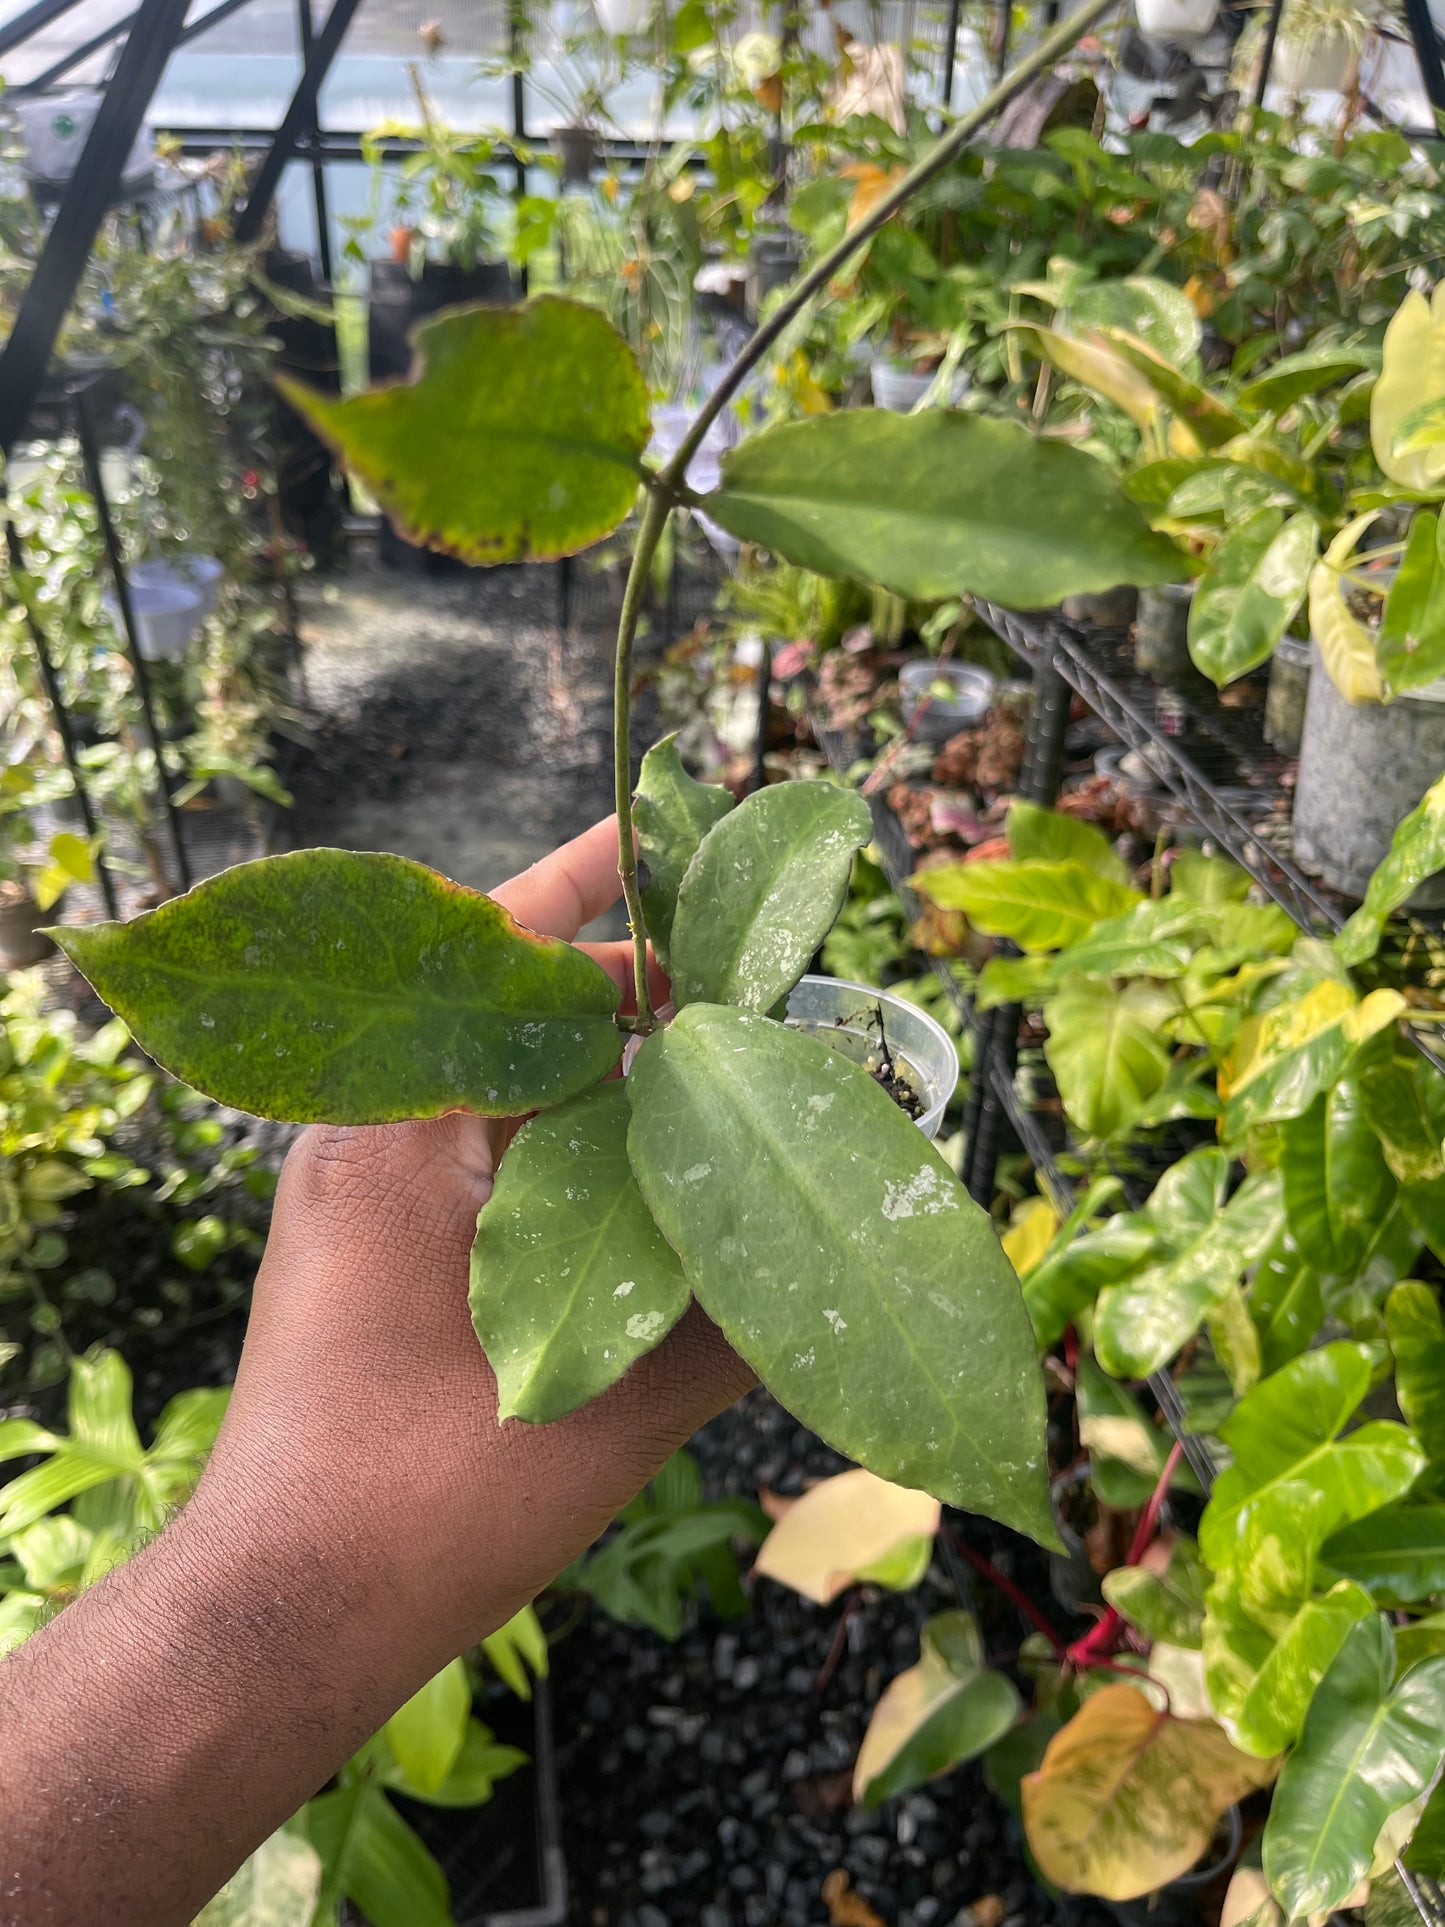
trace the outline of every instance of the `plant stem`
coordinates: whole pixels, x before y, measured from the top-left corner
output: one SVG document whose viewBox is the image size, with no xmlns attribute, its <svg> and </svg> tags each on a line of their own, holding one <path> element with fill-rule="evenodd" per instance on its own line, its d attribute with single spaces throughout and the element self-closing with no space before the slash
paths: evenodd
<svg viewBox="0 0 1445 1927">
<path fill-rule="evenodd" d="M 1136 1528 L 1125 1563 L 1128 1567 L 1137 1564 L 1153 1540 L 1160 1512 L 1183 1453 L 1182 1442 L 1175 1440 Z M 1069 1647 L 1066 1657 L 1073 1666 L 1085 1669 L 1107 1663 L 1124 1623 L 1118 1610 L 1111 1606 L 1089 1633 Z"/>
<path fill-rule="evenodd" d="M 639 885 L 633 821 L 630 751 L 630 706 L 632 650 L 652 561 L 672 508 L 668 496 L 650 484 L 624 593 L 614 664 L 614 782 L 619 841 L 619 870 L 632 940 L 637 1011 L 635 1030 L 646 1036 L 656 1026 L 648 984 L 647 937 Z"/>
<path fill-rule="evenodd" d="M 1037 47 L 996 84 L 977 107 L 957 121 L 848 234 L 801 278 L 749 340 L 700 411 L 659 480 L 668 492 L 685 477 L 689 463 L 712 425 L 752 371 L 810 300 L 831 282 L 841 268 L 907 203 L 914 193 L 943 170 L 987 123 L 1037 77 L 1050 69 L 1119 0 L 1084 0 L 1084 4 L 1046 35 Z"/>
<path fill-rule="evenodd" d="M 1050 1644 L 1056 1655 L 1062 1658 L 1067 1650 L 1064 1639 L 1044 1614 L 1013 1581 L 982 1554 L 976 1551 L 959 1533 L 950 1535 L 955 1547 L 968 1563 L 994 1586 Z"/>
</svg>

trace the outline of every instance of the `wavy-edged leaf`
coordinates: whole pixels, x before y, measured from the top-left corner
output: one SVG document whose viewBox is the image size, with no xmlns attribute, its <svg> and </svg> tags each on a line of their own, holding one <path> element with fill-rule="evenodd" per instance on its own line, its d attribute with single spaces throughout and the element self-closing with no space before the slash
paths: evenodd
<svg viewBox="0 0 1445 1927">
<path fill-rule="evenodd" d="M 648 874 L 642 897 L 648 935 L 659 963 L 668 968 L 671 933 L 679 886 L 697 848 L 712 827 L 733 808 L 733 796 L 721 786 L 697 782 L 683 767 L 673 733 L 650 748 L 643 757 L 633 806 L 639 854 Z"/>
<path fill-rule="evenodd" d="M 719 820 L 701 841 L 681 882 L 671 934 L 671 980 L 678 1007 L 694 1002 L 727 1003 L 766 1012 L 789 993 L 835 921 L 846 893 L 854 854 L 872 835 L 871 814 L 863 797 L 820 781 L 795 781 L 757 791 Z"/>
<path fill-rule="evenodd" d="M 1109 984 L 1072 977 L 1043 1005 L 1048 1034 L 1044 1052 L 1069 1120 L 1089 1138 L 1109 1138 L 1133 1125 L 1150 1098 L 1162 1087 L 1170 1067 L 1170 1056 L 1158 1037 L 1163 1016 L 1173 1007 L 1166 991 L 1147 981 L 1133 982 L 1117 993 Z"/>
<path fill-rule="evenodd" d="M 1186 1650 L 1198 1650 L 1202 1645 L 1206 1575 L 1193 1540 L 1182 1534 L 1151 1549 L 1141 1564 L 1117 1567 L 1102 1577 L 1101 1588 L 1107 1602 L 1153 1643 L 1163 1642 Z"/>
<path fill-rule="evenodd" d="M 971 1202 L 946 1163 L 866 1072 L 820 1042 L 751 1013 L 699 1003 L 645 1041 L 628 1080 L 633 1109 L 628 1152 L 644 1197 L 707 1312 L 785 1405 L 836 1447 L 881 1476 L 1001 1519 L 1047 1543 L 1055 1541 L 1047 1497 L 1041 1378 L 1016 1279 L 985 1215 Z"/>
<path fill-rule="evenodd" d="M 1189 613 L 1189 652 L 1196 666 L 1221 687 L 1264 662 L 1272 653 L 1304 599 L 1317 550 L 1318 528 L 1313 516 L 1301 513 L 1287 519 L 1278 508 L 1262 508 L 1226 529 L 1196 586 Z"/>
<path fill-rule="evenodd" d="M 623 1084 L 612 1081 L 530 1121 L 512 1142 L 499 1166 L 492 1195 L 481 1211 L 472 1255 L 470 1299 L 473 1323 L 497 1379 L 500 1418 L 549 1423 L 600 1394 L 661 1340 L 687 1307 L 691 1293 L 677 1258 L 654 1223 L 633 1178 L 625 1147 L 631 1107 Z"/>
<path fill-rule="evenodd" d="M 1388 693 L 1393 696 L 1434 681 L 1445 669 L 1445 534 L 1439 516 L 1421 507 L 1412 520 L 1399 567 L 1386 592 L 1376 643 L 1376 660 Z"/>
<path fill-rule="evenodd" d="M 1417 290 L 1408 291 L 1385 330 L 1381 371 L 1371 397 L 1370 428 L 1372 449 L 1381 472 L 1403 489 L 1431 493 L 1445 477 L 1445 448 L 1432 442 L 1407 451 L 1400 446 L 1400 429 L 1428 403 L 1445 398 L 1445 294 L 1438 284 L 1430 300 Z"/>
<path fill-rule="evenodd" d="M 1318 1487 L 1323 1495 L 1317 1529 L 1322 1538 L 1402 1496 L 1423 1468 L 1425 1457 L 1408 1429 L 1389 1421 L 1372 1421 L 1340 1436 L 1369 1388 L 1375 1352 L 1367 1345 L 1342 1340 L 1296 1357 L 1253 1389 L 1219 1428 L 1234 1460 L 1220 1475 L 1200 1523 L 1199 1542 L 1204 1559 L 1217 1570 L 1234 1562 L 1244 1506 L 1282 1483 L 1296 1481 Z"/>
<path fill-rule="evenodd" d="M 922 1546 L 925 1569 L 942 1514 L 938 1501 L 915 1489 L 895 1485 L 859 1467 L 814 1484 L 787 1507 L 761 1547 L 754 1565 L 754 1573 L 773 1579 L 823 1606 L 877 1568 L 893 1569 L 898 1551 Z M 912 1585 L 922 1578 L 916 1557 L 904 1563 L 913 1571 Z"/>
<path fill-rule="evenodd" d="M 1263 1839 L 1263 1867 L 1272 1891 L 1291 1920 L 1339 1906 L 1370 1869 L 1378 1836 L 1388 1817 L 1426 1792 L 1440 1764 L 1440 1729 L 1445 1720 L 1445 1659 L 1425 1659 L 1394 1685 L 1395 1649 L 1389 1623 L 1377 1613 L 1353 1626 L 1312 1698 L 1301 1738 L 1279 1777 Z"/>
<path fill-rule="evenodd" d="M 1273 1769 L 1237 1751 L 1213 1721 L 1175 1718 L 1153 1704 L 1145 1691 L 1128 1684 L 1110 1684 L 1095 1692 L 1050 1742 L 1040 1769 L 1022 1780 L 1023 1817 L 1029 1845 L 1044 1876 L 1068 1892 L 1084 1892 L 1118 1902 L 1147 1893 L 1188 1871 L 1206 1850 L 1221 1815 L 1246 1793 L 1268 1783 Z"/>
<path fill-rule="evenodd" d="M 646 384 L 628 345 L 596 307 L 544 294 L 520 306 L 455 308 L 420 323 L 412 333 L 415 358 L 410 377 L 345 398 L 326 395 L 285 376 L 277 379 L 283 394 L 375 496 L 407 539 L 480 565 L 572 554 L 612 533 L 634 507 L 650 430 Z"/>
<path fill-rule="evenodd" d="M 608 974 L 574 946 L 524 930 L 501 905 L 403 857 L 310 848 L 232 868 L 132 921 L 58 930 L 55 938 L 158 1063 L 217 1100 L 257 1114 L 297 1122 L 366 1123 L 433 1116 L 456 1108 L 499 1117 L 562 1102 L 607 1075 L 621 1057 L 621 1038 L 612 1020 L 620 995 Z"/>
<path fill-rule="evenodd" d="M 977 929 L 987 934 L 1010 937 L 1028 951 L 1064 948 L 1086 935 L 1098 921 L 1119 916 L 1143 900 L 1139 893 L 1072 859 L 987 859 L 925 870 L 912 879 L 917 891 L 942 908 L 963 910 Z"/>
<path fill-rule="evenodd" d="M 1308 604 L 1311 632 L 1326 670 L 1339 693 L 1350 703 L 1379 702 L 1386 692 L 1376 655 L 1376 634 L 1354 616 L 1344 597 L 1342 573 L 1348 566 L 1360 535 L 1379 515 L 1376 509 L 1353 518 L 1335 537 L 1309 575 Z"/>
<path fill-rule="evenodd" d="M 1395 828 L 1388 853 L 1370 877 L 1363 903 L 1333 940 L 1336 953 L 1347 966 L 1357 966 L 1374 955 L 1383 934 L 1386 919 L 1409 900 L 1419 885 L 1445 867 L 1445 776 L 1441 777 Z"/>
<path fill-rule="evenodd" d="M 1363 1257 L 1371 1235 L 1394 1197 L 1396 1186 L 1374 1129 L 1365 1112 L 1359 1081 L 1347 1076 L 1316 1098 L 1308 1110 L 1281 1125 L 1281 1169 L 1291 1232 L 1305 1260 L 1320 1272 L 1352 1273 Z"/>
<path fill-rule="evenodd" d="M 1012 1728 L 1022 1704 L 1012 1681 L 985 1666 L 981 1639 L 971 1614 L 957 1609 L 932 1616 L 921 1630 L 919 1662 L 891 1680 L 873 1711 L 855 1762 L 853 1797 L 869 1810 L 983 1753 Z"/>
<path fill-rule="evenodd" d="M 723 461 L 721 488 L 706 499 L 706 513 L 740 539 L 761 543 L 787 560 L 822 574 L 858 576 L 912 598 L 931 600 L 972 592 L 1020 608 L 1049 606 L 1066 595 L 1178 579 L 1181 559 L 1171 543 L 1154 533 L 1101 461 L 1062 442 L 1037 438 L 1017 424 L 935 408 L 909 416 L 873 409 L 841 411 L 775 427 L 742 442 Z"/>
</svg>

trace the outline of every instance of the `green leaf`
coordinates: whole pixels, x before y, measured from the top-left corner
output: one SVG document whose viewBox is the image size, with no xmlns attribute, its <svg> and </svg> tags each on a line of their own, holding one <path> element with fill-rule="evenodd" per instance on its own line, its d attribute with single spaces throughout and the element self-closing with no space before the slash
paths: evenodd
<svg viewBox="0 0 1445 1927">
<path fill-rule="evenodd" d="M 934 601 L 970 592 L 1022 609 L 1048 606 L 1073 593 L 1178 580 L 1182 563 L 1172 544 L 1154 533 L 1101 461 L 1062 442 L 1036 438 L 1018 424 L 938 409 L 908 416 L 871 410 L 847 410 L 775 427 L 744 441 L 724 458 L 721 489 L 706 499 L 706 513 L 738 538 L 762 544 L 790 562 L 826 575 L 857 576 L 911 598 Z"/>
<path fill-rule="evenodd" d="M 1445 537 L 1438 515 L 1420 508 L 1411 524 L 1399 568 L 1389 586 L 1381 615 L 1376 650 L 1377 661 L 1388 692 L 1393 695 L 1429 683 L 1445 671 Z"/>
<path fill-rule="evenodd" d="M 1067 310 L 1070 324 L 1086 328 L 1115 327 L 1145 343 L 1167 362 L 1179 369 L 1197 369 L 1201 331 L 1199 318 L 1187 296 L 1177 286 L 1147 275 L 1130 276 L 1085 283 L 1068 295 Z"/>
<path fill-rule="evenodd" d="M 415 360 L 411 376 L 342 400 L 278 376 L 282 393 L 337 452 L 409 539 L 480 565 L 572 554 L 610 534 L 633 508 L 650 431 L 646 385 L 631 351 L 598 308 L 545 294 L 521 306 L 453 308 L 419 324 L 412 333 Z"/>
<path fill-rule="evenodd" d="M 648 1212 L 628 1164 L 626 1138 L 631 1109 L 623 1083 L 613 1081 L 527 1123 L 499 1165 L 492 1195 L 481 1211 L 472 1255 L 470 1299 L 474 1326 L 498 1381 L 499 1417 L 548 1423 L 592 1399 L 621 1377 L 631 1363 L 655 1346 L 686 1309 L 691 1294 L 681 1267 Z"/>
<path fill-rule="evenodd" d="M 1360 1084 L 1347 1076 L 1314 1100 L 1308 1111 L 1281 1126 L 1281 1167 L 1290 1229 L 1305 1260 L 1320 1272 L 1352 1273 L 1362 1259 L 1373 1231 L 1390 1206 L 1396 1187 L 1375 1132 L 1366 1114 Z"/>
<path fill-rule="evenodd" d="M 678 753 L 675 734 L 667 736 L 646 752 L 642 761 L 634 803 L 639 855 L 648 873 L 642 895 L 645 921 L 655 955 L 665 969 L 669 963 L 671 933 L 679 887 L 695 852 L 706 834 L 734 806 L 731 794 L 720 786 L 696 782 L 685 770 Z"/>
<path fill-rule="evenodd" d="M 408 1787 L 425 1796 L 435 1791 L 448 1776 L 460 1752 L 471 1711 L 471 1691 L 463 1660 L 456 1658 L 433 1677 L 386 1722 L 385 1736 Z"/>
<path fill-rule="evenodd" d="M 1099 1229 L 1073 1239 L 1031 1273 L 1022 1290 L 1041 1350 L 1059 1343 L 1067 1326 L 1095 1299 L 1101 1288 L 1135 1271 L 1156 1254 L 1162 1242 L 1160 1232 L 1140 1214 L 1123 1214 L 1110 1218 Z"/>
<path fill-rule="evenodd" d="M 1176 853 L 1170 865 L 1170 897 L 1212 907 L 1244 902 L 1254 881 L 1247 872 L 1227 858 L 1184 847 Z"/>
<path fill-rule="evenodd" d="M 1445 1082 L 1426 1060 L 1413 1056 L 1405 1063 L 1394 1057 L 1363 1069 L 1360 1077 L 1366 1113 L 1381 1142 L 1387 1163 L 1400 1185 L 1430 1184 L 1445 1175 L 1445 1157 L 1441 1154 L 1445 1135 Z"/>
<path fill-rule="evenodd" d="M 1067 949 L 1057 960 L 1056 979 L 1068 974 L 1108 979 L 1123 976 L 1147 976 L 1166 980 L 1182 976 L 1188 968 L 1195 940 L 1208 929 L 1211 913 L 1205 906 L 1172 897 L 1138 902 L 1124 914 L 1105 919 Z"/>
<path fill-rule="evenodd" d="M 1383 701 L 1385 691 L 1376 656 L 1376 632 L 1356 618 L 1344 594 L 1344 575 L 1351 563 L 1357 540 L 1378 514 L 1372 510 L 1354 518 L 1334 537 L 1310 577 L 1308 603 L 1311 634 L 1331 681 L 1349 703 Z"/>
<path fill-rule="evenodd" d="M 55 932 L 56 940 L 159 1064 L 222 1103 L 291 1122 L 375 1123 L 465 1109 L 484 1115 L 511 1115 L 563 1101 L 604 1077 L 619 1061 L 622 1040 L 611 1019 L 620 999 L 615 983 L 590 958 L 566 943 L 527 932 L 499 905 L 401 857 L 314 848 L 238 866 L 126 924 L 104 923 Z"/>
<path fill-rule="evenodd" d="M 411 1798 L 423 1800 L 428 1805 L 447 1808 L 465 1808 L 483 1804 L 491 1798 L 496 1783 L 530 1763 L 528 1756 L 518 1748 L 498 1743 L 490 1730 L 479 1719 L 469 1718 L 462 1745 L 446 1778 L 430 1792 L 422 1794 L 395 1765 L 383 1766 L 381 1777 L 385 1785 Z"/>
<path fill-rule="evenodd" d="M 254 1852 L 196 1918 L 193 1927 L 310 1927 L 320 1890 L 322 1871 L 319 1857 L 309 1842 L 283 1829 L 274 1834 Z"/>
<path fill-rule="evenodd" d="M 1400 445 L 1411 438 L 1402 433 L 1407 423 L 1416 424 L 1426 404 L 1445 398 L 1445 295 L 1438 284 L 1430 300 L 1414 289 L 1407 292 L 1385 330 L 1381 371 L 1371 398 L 1370 429 L 1373 452 L 1380 470 L 1402 489 L 1432 494 L 1445 476 L 1445 450 L 1432 440 L 1408 450 Z"/>
<path fill-rule="evenodd" d="M 1387 1621 L 1377 1614 L 1353 1626 L 1313 1697 L 1300 1742 L 1286 1763 L 1276 1788 L 1263 1840 L 1263 1866 L 1272 1891 L 1291 1919 L 1340 1906 L 1370 1867 L 1378 1834 L 1388 1817 L 1426 1791 L 1440 1764 L 1440 1728 L 1445 1719 L 1445 1659 L 1424 1660 L 1392 1687 L 1395 1664 L 1394 1641 Z"/>
<path fill-rule="evenodd" d="M 835 921 L 847 891 L 853 855 L 872 835 L 871 814 L 862 797 L 819 780 L 781 783 L 752 794 L 716 824 L 698 846 L 679 889 L 671 937 L 671 979 L 676 1004 L 724 1002 L 763 1011 L 773 1008 L 795 985 Z"/>
<path fill-rule="evenodd" d="M 1321 1325 L 1324 1314 L 1319 1277 L 1303 1258 L 1287 1225 L 1258 1262 L 1250 1285 L 1248 1308 L 1260 1337 L 1262 1372 L 1269 1375 L 1307 1348 Z"/>
<path fill-rule="evenodd" d="M 1162 1571 L 1141 1565 L 1120 1566 L 1103 1576 L 1101 1587 L 1106 1601 L 1149 1640 L 1198 1651 L 1203 1635 L 1205 1573 L 1192 1540 L 1179 1536 L 1169 1547 L 1166 1565 Z"/>
<path fill-rule="evenodd" d="M 1286 521 L 1278 508 L 1263 508 L 1225 530 L 1197 584 L 1189 614 L 1189 652 L 1196 666 L 1222 688 L 1269 658 L 1304 600 L 1317 548 L 1318 530 L 1314 517 L 1300 512 Z"/>
<path fill-rule="evenodd" d="M 1022 1705 L 1017 1690 L 1003 1674 L 987 1668 L 975 1621 L 967 1611 L 949 1611 L 932 1616 L 922 1627 L 919 1662 L 892 1680 L 873 1710 L 854 1768 L 854 1798 L 872 1810 L 885 1799 L 908 1791 L 982 1753 L 1012 1727 Z"/>
<path fill-rule="evenodd" d="M 1214 1710 L 1227 1721 L 1237 1744 L 1256 1756 L 1269 1759 L 1293 1743 L 1300 1731 L 1310 1699 L 1354 1623 L 1375 1611 L 1369 1595 L 1348 1581 L 1337 1585 L 1322 1598 L 1313 1598 L 1324 1494 L 1301 1481 L 1283 1481 L 1245 1505 L 1239 1519 L 1232 1562 L 1215 1575 L 1208 1589 L 1203 1645 L 1206 1684 Z"/>
<path fill-rule="evenodd" d="M 533 1605 L 528 1604 L 493 1633 L 484 1637 L 481 1646 L 488 1661 L 506 1685 L 520 1700 L 530 1701 L 532 1697 L 532 1676 L 547 1678 L 549 1671 L 549 1654 L 546 1636 Z"/>
<path fill-rule="evenodd" d="M 1167 1364 L 1276 1238 L 1284 1222 L 1279 1174 L 1262 1172 L 1246 1179 L 1226 1204 L 1221 1203 L 1229 1165 L 1221 1152 L 1208 1147 L 1190 1154 L 1173 1169 L 1181 1171 L 1179 1196 L 1186 1208 L 1169 1228 L 1170 1248 L 1157 1262 L 1102 1291 L 1095 1312 L 1095 1348 L 1103 1368 L 1117 1377 L 1143 1377 Z M 1210 1192 L 1221 1202 L 1206 1216 L 1200 1209 Z M 1189 1187 L 1185 1192 L 1183 1166 L 1191 1167 Z M 1151 1199 L 1151 1215 L 1160 1218 Z"/>
<path fill-rule="evenodd" d="M 1334 940 L 1334 950 L 1344 964 L 1355 967 L 1375 954 L 1382 936 L 1386 919 L 1407 902 L 1421 884 L 1445 866 L 1445 775 L 1429 789 L 1420 804 L 1405 816 L 1395 828 L 1389 851 L 1370 878 L 1364 901 Z"/>
<path fill-rule="evenodd" d="M 881 1476 L 1000 1519 L 1053 1544 L 1044 1455 L 1042 1383 L 1016 1280 L 985 1214 L 973 1205 L 944 1161 L 868 1073 L 813 1038 L 735 1009 L 694 1004 L 644 1043 L 627 1081 L 634 1109 L 628 1150 L 642 1193 L 707 1312 L 783 1403 L 831 1444 Z"/>
<path fill-rule="evenodd" d="M 1143 900 L 1140 895 L 1074 860 L 984 860 L 928 869 L 911 879 L 918 892 L 945 909 L 962 909 L 978 931 L 1011 938 L 1027 950 L 1061 949 L 1084 937 L 1099 921 L 1119 916 Z"/>
<path fill-rule="evenodd" d="M 1379 1605 L 1394 1607 L 1414 1606 L 1445 1590 L 1445 1504 L 1405 1503 L 1381 1508 L 1332 1536 L 1324 1547 L 1324 1558 L 1331 1568 L 1359 1584 Z"/>
<path fill-rule="evenodd" d="M 1395 1390 L 1401 1410 L 1432 1464 L 1445 1465 L 1445 1328 L 1438 1299 L 1430 1286 L 1408 1279 L 1395 1285 L 1385 1304 L 1386 1331 L 1395 1361 Z"/>
<path fill-rule="evenodd" d="M 1232 1142 L 1254 1126 L 1296 1118 L 1347 1072 L 1362 1046 L 1397 1019 L 1405 1009 L 1404 999 L 1394 990 L 1375 990 L 1357 1004 L 1346 987 L 1325 980 L 1290 1006 L 1271 1011 L 1264 1020 L 1252 1019 L 1242 1030 L 1253 1028 L 1259 1037 L 1259 1047 L 1230 1086 L 1223 1115 L 1223 1137 Z"/>
<path fill-rule="evenodd" d="M 1162 1015 L 1173 1006 L 1166 992 L 1147 981 L 1133 982 L 1117 993 L 1109 984 L 1072 977 L 1042 1007 L 1048 1034 L 1044 1052 L 1069 1120 L 1087 1137 L 1107 1139 L 1129 1128 L 1165 1081 L 1171 1060 L 1158 1035 Z"/>
<path fill-rule="evenodd" d="M 1108 838 L 1096 825 L 1064 812 L 1044 808 L 1021 797 L 1011 799 L 1005 826 L 1010 855 L 1015 861 L 1071 862 L 1127 889 L 1129 885 L 1129 868 L 1113 849 Z"/>
<path fill-rule="evenodd" d="M 363 1779 L 312 1799 L 305 1810 L 307 1836 L 322 1858 L 325 1875 L 319 1912 L 334 1906 L 342 1895 L 354 1903 L 372 1927 L 454 1927 L 447 1880 L 436 1860 L 375 1784 Z"/>
<path fill-rule="evenodd" d="M 1238 392 L 1238 403 L 1248 413 L 1263 412 L 1278 414 L 1306 395 L 1316 393 L 1342 379 L 1372 365 L 1371 357 L 1363 350 L 1325 348 L 1308 350 L 1282 357 L 1271 365 L 1266 372 L 1246 383 Z"/>
<path fill-rule="evenodd" d="M 1116 328 L 1103 328 L 1100 333 L 1135 370 L 1139 371 L 1203 448 L 1222 447 L 1245 433 L 1250 424 L 1223 400 L 1174 367 L 1147 344 Z"/>
<path fill-rule="evenodd" d="M 1296 1480 L 1320 1487 L 1323 1497 L 1318 1529 L 1322 1537 L 1387 1504 L 1407 1491 L 1424 1465 L 1424 1456 L 1406 1428 L 1388 1421 L 1371 1421 L 1339 1437 L 1369 1388 L 1375 1354 L 1368 1345 L 1341 1341 L 1295 1358 L 1244 1397 L 1219 1431 L 1234 1461 L 1219 1477 L 1200 1524 L 1199 1543 L 1206 1562 L 1216 1570 L 1233 1562 L 1244 1505 L 1280 1483 Z"/>
<path fill-rule="evenodd" d="M 1123 1387 L 1107 1376 L 1088 1353 L 1082 1353 L 1077 1365 L 1076 1392 L 1080 1443 L 1090 1456 L 1092 1484 L 1099 1498 L 1107 1505 L 1124 1510 L 1144 1505 L 1153 1491 L 1169 1453 L 1164 1433 L 1146 1419 L 1136 1399 Z"/>
</svg>

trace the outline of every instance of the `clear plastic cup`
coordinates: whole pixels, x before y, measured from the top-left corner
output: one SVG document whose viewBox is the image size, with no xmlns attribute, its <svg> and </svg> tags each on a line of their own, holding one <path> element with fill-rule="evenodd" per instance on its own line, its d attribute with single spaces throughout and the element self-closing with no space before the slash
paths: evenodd
<svg viewBox="0 0 1445 1927">
<path fill-rule="evenodd" d="M 929 1140 L 936 1134 L 960 1074 L 956 1044 L 933 1018 L 906 1000 L 876 988 L 827 976 L 805 975 L 787 1000 L 787 1021 L 792 1027 L 809 1032 L 861 1064 L 878 1049 L 881 1040 L 901 1066 L 904 1077 L 913 1084 L 924 1109 L 916 1121 Z"/>
</svg>

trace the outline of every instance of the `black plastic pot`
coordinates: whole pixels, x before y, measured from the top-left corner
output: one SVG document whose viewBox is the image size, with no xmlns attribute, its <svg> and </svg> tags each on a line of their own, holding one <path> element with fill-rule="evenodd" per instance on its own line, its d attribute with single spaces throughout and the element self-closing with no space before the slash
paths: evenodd
<svg viewBox="0 0 1445 1927">
<path fill-rule="evenodd" d="M 279 506 L 286 529 L 320 560 L 329 560 L 340 550 L 342 502 L 331 454 L 308 423 L 278 396 L 273 421 Z M 335 331 L 322 320 L 308 314 L 286 313 L 273 307 L 267 316 L 267 331 L 281 343 L 277 369 L 325 393 L 339 394 L 340 380 Z M 263 273 L 278 288 L 311 302 L 321 298 L 312 262 L 306 254 L 274 248 L 263 259 Z"/>
<path fill-rule="evenodd" d="M 389 260 L 375 260 L 370 263 L 368 333 L 369 364 L 372 381 L 405 376 L 411 367 L 410 330 L 417 322 L 451 305 L 480 301 L 504 304 L 515 301 L 518 292 L 507 263 L 483 263 L 470 270 L 449 263 L 426 262 L 419 278 L 413 279 L 406 266 Z"/>
<path fill-rule="evenodd" d="M 1193 1869 L 1161 1888 L 1132 1900 L 1104 1903 L 1122 1927 L 1193 1927 L 1201 1918 L 1201 1903 L 1212 1886 L 1226 1877 L 1241 1849 L 1242 1823 L 1238 1807 L 1228 1809 L 1205 1856 Z"/>
<path fill-rule="evenodd" d="M 598 154 L 598 140 L 592 129 L 584 126 L 565 126 L 554 129 L 550 137 L 550 143 L 561 160 L 563 186 L 584 188 L 589 185 Z"/>
</svg>

